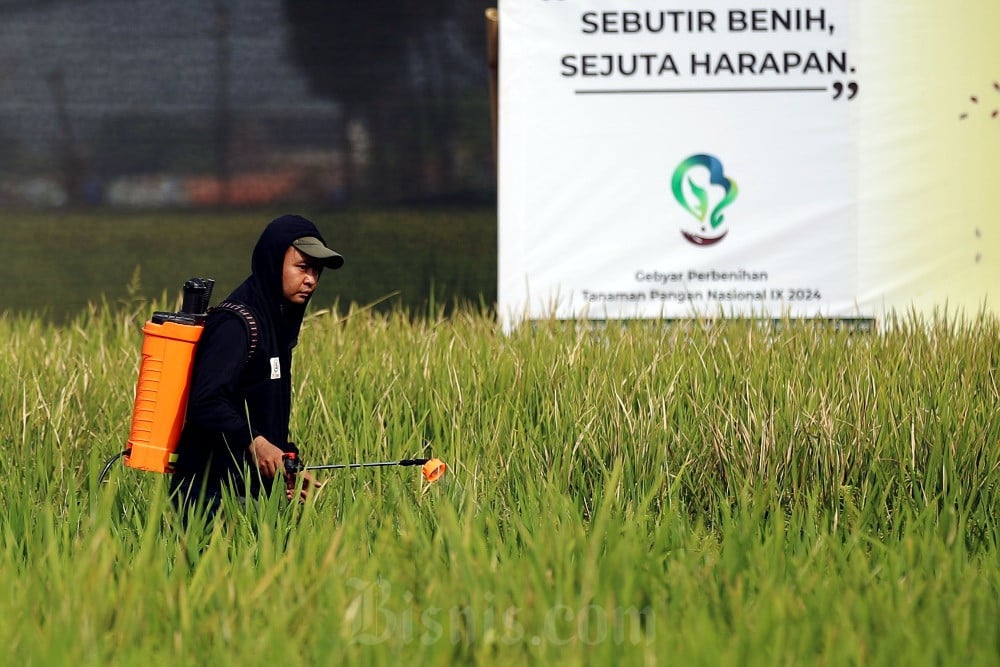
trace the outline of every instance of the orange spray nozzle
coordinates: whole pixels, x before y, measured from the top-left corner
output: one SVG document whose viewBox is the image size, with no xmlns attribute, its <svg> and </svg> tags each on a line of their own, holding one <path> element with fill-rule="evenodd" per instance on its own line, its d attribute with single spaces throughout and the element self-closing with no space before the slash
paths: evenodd
<svg viewBox="0 0 1000 667">
<path fill-rule="evenodd" d="M 422 474 L 427 481 L 432 483 L 437 481 L 442 477 L 443 477 L 447 469 L 446 463 L 437 458 L 431 458 L 424 463 L 422 467 Z"/>
</svg>

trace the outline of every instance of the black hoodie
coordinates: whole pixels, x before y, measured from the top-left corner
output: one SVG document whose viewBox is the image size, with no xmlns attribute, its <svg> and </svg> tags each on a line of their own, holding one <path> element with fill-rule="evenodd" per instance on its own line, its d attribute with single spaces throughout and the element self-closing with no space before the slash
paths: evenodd
<svg viewBox="0 0 1000 667">
<path fill-rule="evenodd" d="M 250 276 L 224 300 L 242 305 L 251 311 L 259 329 L 258 344 L 249 361 L 250 340 L 247 325 L 240 315 L 228 309 L 214 309 L 209 314 L 196 352 L 185 425 L 177 449 L 178 457 L 171 486 L 173 491 L 180 487 L 189 500 L 204 490 L 209 496 L 218 496 L 224 483 L 231 482 L 240 496 L 244 487 L 245 471 L 251 471 L 249 486 L 253 496 L 261 491 L 260 479 L 250 455 L 249 446 L 254 437 L 261 435 L 286 452 L 297 451 L 289 439 L 289 422 L 291 407 L 291 362 L 306 306 L 284 300 L 282 284 L 283 261 L 288 248 L 295 240 L 309 235 L 324 240 L 313 223 L 299 216 L 286 215 L 272 221 L 264 230 L 253 251 Z"/>
</svg>

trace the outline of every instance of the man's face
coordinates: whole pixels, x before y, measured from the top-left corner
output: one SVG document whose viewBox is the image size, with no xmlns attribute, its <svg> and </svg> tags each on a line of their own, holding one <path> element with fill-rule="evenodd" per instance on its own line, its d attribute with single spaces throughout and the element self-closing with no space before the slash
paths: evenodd
<svg viewBox="0 0 1000 667">
<path fill-rule="evenodd" d="M 293 246 L 289 246 L 285 254 L 283 265 L 283 295 L 287 301 L 297 304 L 304 304 L 317 286 L 322 267 L 318 261 L 305 255 Z"/>
</svg>

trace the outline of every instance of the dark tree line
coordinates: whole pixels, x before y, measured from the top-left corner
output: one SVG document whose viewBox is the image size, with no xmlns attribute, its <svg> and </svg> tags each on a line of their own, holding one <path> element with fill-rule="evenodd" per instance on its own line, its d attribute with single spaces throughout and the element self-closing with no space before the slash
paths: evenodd
<svg viewBox="0 0 1000 667">
<path fill-rule="evenodd" d="M 283 0 L 291 31 L 289 48 L 292 58 L 305 74 L 314 93 L 338 102 L 344 111 L 340 130 L 344 146 L 348 146 L 347 187 L 351 195 L 387 201 L 492 189 L 493 183 L 488 77 L 485 40 L 484 11 L 491 3 L 478 4 L 467 0 L 381 0 L 371 3 L 354 0 Z"/>
</svg>

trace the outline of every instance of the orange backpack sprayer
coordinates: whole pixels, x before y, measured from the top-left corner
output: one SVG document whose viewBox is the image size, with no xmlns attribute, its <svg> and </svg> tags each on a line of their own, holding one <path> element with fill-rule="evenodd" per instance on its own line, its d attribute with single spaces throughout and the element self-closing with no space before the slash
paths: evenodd
<svg viewBox="0 0 1000 667">
<path fill-rule="evenodd" d="M 142 358 L 136 387 L 130 431 L 126 449 L 108 461 L 99 479 L 103 479 L 114 460 L 123 456 L 127 466 L 137 469 L 161 473 L 172 473 L 176 457 L 176 449 L 184 422 L 196 346 L 202 332 L 214 283 L 213 279 L 193 278 L 184 283 L 181 311 L 177 312 L 155 312 L 143 328 Z"/>
<path fill-rule="evenodd" d="M 185 283 L 181 311 L 176 313 L 155 312 L 143 329 L 142 359 L 136 389 L 130 433 L 124 459 L 126 465 L 133 468 L 160 473 L 172 473 L 176 457 L 175 450 L 183 428 L 196 345 L 201 335 L 214 280 L 194 278 Z"/>
</svg>

